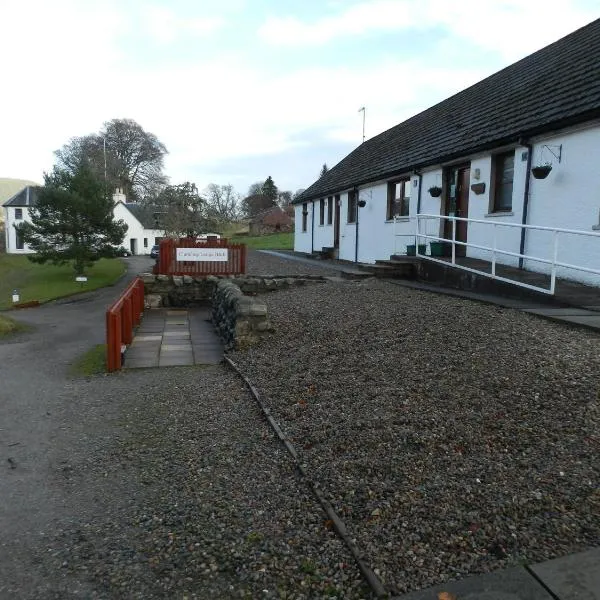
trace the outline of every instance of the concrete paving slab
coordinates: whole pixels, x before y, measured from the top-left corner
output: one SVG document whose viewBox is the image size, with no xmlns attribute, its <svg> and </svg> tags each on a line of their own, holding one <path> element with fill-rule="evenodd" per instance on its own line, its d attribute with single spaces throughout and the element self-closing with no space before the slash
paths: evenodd
<svg viewBox="0 0 600 600">
<path fill-rule="evenodd" d="M 557 321 L 562 321 L 586 326 L 592 328 L 596 329 L 600 329 L 600 314 L 594 315 L 590 314 L 586 316 L 583 315 L 579 316 L 563 316 L 559 318 L 555 317 Z"/>
<path fill-rule="evenodd" d="M 524 568 L 513 568 L 493 573 L 471 577 L 460 581 L 452 582 L 424 590 L 396 597 L 395 600 L 438 600 L 438 594 L 445 591 L 451 593 L 459 600 L 555 600 Z"/>
<path fill-rule="evenodd" d="M 193 358 L 176 358 L 168 357 L 170 358 L 160 359 L 158 366 L 160 367 L 173 366 L 190 366 L 194 365 Z"/>
<path fill-rule="evenodd" d="M 160 347 L 158 344 L 157 346 L 147 347 L 137 347 L 133 346 L 127 349 L 127 356 L 149 356 L 158 355 L 160 351 Z"/>
<path fill-rule="evenodd" d="M 139 335 L 139 334 L 134 337 L 133 343 L 137 343 L 155 341 L 161 341 L 162 339 L 162 335 L 145 334 Z"/>
<path fill-rule="evenodd" d="M 189 310 L 183 309 L 170 309 L 165 312 L 169 316 L 177 316 L 188 315 Z"/>
<path fill-rule="evenodd" d="M 182 330 L 170 331 L 165 331 L 164 333 L 164 337 L 169 339 L 174 338 L 182 338 L 184 337 L 189 338 L 191 333 L 187 330 L 183 329 Z"/>
<path fill-rule="evenodd" d="M 522 311 L 540 315 L 556 317 L 577 315 L 590 316 L 590 313 L 588 310 L 580 308 L 573 307 L 569 307 L 565 308 L 538 308 L 526 309 Z M 591 315 L 592 316 L 599 316 L 597 315 Z"/>
<path fill-rule="evenodd" d="M 161 352 L 171 352 L 186 351 L 191 351 L 192 347 L 191 343 L 183 344 L 169 343 L 171 344 L 161 344 Z"/>
<path fill-rule="evenodd" d="M 590 550 L 549 561 L 533 566 L 532 570 L 554 594 L 562 600 L 600 600 L 600 548 Z"/>
</svg>

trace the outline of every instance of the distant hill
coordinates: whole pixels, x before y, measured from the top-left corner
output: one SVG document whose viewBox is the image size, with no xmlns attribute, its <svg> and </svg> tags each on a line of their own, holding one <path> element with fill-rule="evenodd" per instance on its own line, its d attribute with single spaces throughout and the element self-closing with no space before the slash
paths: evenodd
<svg viewBox="0 0 600 600">
<path fill-rule="evenodd" d="M 25 187 L 29 185 L 40 185 L 39 183 L 28 180 L 9 178 L 0 178 L 0 206 L 9 199 Z M 4 211 L 0 209 L 0 221 L 4 221 Z"/>
</svg>

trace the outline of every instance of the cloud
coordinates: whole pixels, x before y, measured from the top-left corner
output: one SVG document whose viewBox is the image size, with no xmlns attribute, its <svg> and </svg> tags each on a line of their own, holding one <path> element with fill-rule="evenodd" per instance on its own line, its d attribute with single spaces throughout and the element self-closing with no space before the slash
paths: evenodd
<svg viewBox="0 0 600 600">
<path fill-rule="evenodd" d="M 143 17 L 147 33 L 157 42 L 164 44 L 172 43 L 182 35 L 204 36 L 214 33 L 224 25 L 224 20 L 220 17 L 192 17 L 188 18 L 179 16 L 170 8 L 163 6 L 152 6 L 144 10 Z"/>
<path fill-rule="evenodd" d="M 498 52 L 504 59 L 514 59 L 540 48 L 598 17 L 598 7 L 580 0 L 571 2 L 566 11 L 563 0 L 465 0 L 453 3 L 450 11 L 447 0 L 376 0 L 356 3 L 332 16 L 326 16 L 310 21 L 288 16 L 268 18 L 258 30 L 259 38 L 270 44 L 284 46 L 300 46 L 325 45 L 336 40 L 385 32 L 423 32 L 429 30 L 434 35 L 442 30 L 452 37 L 465 40 L 483 48 Z"/>
</svg>

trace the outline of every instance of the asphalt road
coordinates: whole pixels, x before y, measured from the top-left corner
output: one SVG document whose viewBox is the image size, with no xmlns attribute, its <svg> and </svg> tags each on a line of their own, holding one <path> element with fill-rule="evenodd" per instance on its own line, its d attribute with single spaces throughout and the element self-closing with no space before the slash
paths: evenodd
<svg viewBox="0 0 600 600">
<path fill-rule="evenodd" d="M 107 307 L 137 273 L 150 270 L 153 261 L 145 256 L 125 259 L 128 267 L 126 275 L 113 286 L 49 303 L 37 308 L 10 313 L 19 321 L 31 326 L 29 331 L 0 341 L 0 598 L 30 597 L 28 590 L 41 590 L 40 580 L 43 576 L 32 562 L 37 549 L 43 546 L 44 537 L 52 534 L 58 523 L 64 523 L 73 511 L 72 500 L 64 486 L 54 484 L 57 474 L 68 473 L 70 459 L 84 441 L 79 438 L 78 419 L 89 417 L 78 414 L 78 385 L 69 374 L 70 365 L 84 352 L 104 340 L 104 314 Z"/>
</svg>

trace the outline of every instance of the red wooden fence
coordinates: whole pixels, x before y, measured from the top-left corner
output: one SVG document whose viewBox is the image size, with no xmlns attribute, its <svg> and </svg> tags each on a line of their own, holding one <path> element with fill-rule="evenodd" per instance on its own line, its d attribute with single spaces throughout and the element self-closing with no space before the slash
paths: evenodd
<svg viewBox="0 0 600 600">
<path fill-rule="evenodd" d="M 246 270 L 246 246 L 242 244 L 231 244 L 225 239 L 221 239 L 206 241 L 198 241 L 192 238 L 184 238 L 178 239 L 164 238 L 160 243 L 159 258 L 154 273 L 168 275 L 188 275 L 198 277 L 204 277 L 210 275 L 231 275 L 244 274 Z M 177 248 L 227 249 L 227 261 L 177 261 Z"/>
<path fill-rule="evenodd" d="M 106 313 L 106 362 L 108 371 L 112 372 L 120 369 L 122 365 L 121 360 L 122 345 L 132 344 L 134 326 L 139 325 L 144 307 L 144 282 L 137 276 L 129 285 L 120 296 L 108 309 Z"/>
</svg>

